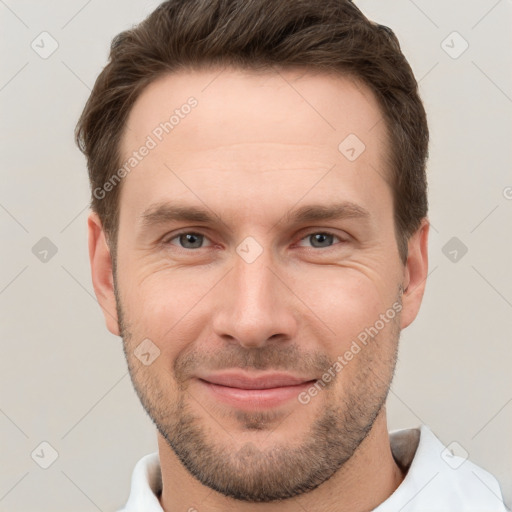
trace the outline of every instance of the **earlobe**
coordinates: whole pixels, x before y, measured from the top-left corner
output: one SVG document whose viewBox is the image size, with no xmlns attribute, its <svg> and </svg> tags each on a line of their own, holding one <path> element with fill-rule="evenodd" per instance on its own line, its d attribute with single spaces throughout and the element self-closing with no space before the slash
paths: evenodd
<svg viewBox="0 0 512 512">
<path fill-rule="evenodd" d="M 408 256 L 404 271 L 402 303 L 401 328 L 405 328 L 413 322 L 419 311 L 423 297 L 428 273 L 428 244 L 429 224 L 428 219 L 424 218 L 419 228 L 410 238 L 408 244 Z"/>
<path fill-rule="evenodd" d="M 113 334 L 119 336 L 120 334 L 118 322 L 112 270 L 112 261 L 110 252 L 102 225 L 101 221 L 95 212 L 90 212 L 88 219 L 88 234 L 89 256 L 91 268 L 91 275 L 95 294 L 104 314 L 106 325 L 109 331 Z"/>
</svg>

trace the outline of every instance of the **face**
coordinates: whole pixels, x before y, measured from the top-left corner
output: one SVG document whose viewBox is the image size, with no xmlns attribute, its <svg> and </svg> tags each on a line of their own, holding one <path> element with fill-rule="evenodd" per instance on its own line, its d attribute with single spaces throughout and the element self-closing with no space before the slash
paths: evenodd
<svg viewBox="0 0 512 512">
<path fill-rule="evenodd" d="M 409 324 L 417 313 L 423 289 L 414 262 L 417 254 L 426 254 L 426 233 L 410 240 L 410 262 L 404 266 L 398 253 L 393 218 L 393 200 L 385 166 L 388 145 L 379 107 L 370 90 L 346 77 L 288 71 L 260 73 L 228 70 L 190 71 L 166 76 L 151 84 L 138 99 L 129 116 L 121 147 L 125 162 L 138 150 L 138 161 L 122 181 L 114 300 L 107 287 L 95 283 L 105 310 L 114 304 L 106 318 L 110 331 L 121 334 L 132 381 L 144 407 L 179 460 L 203 484 L 239 500 L 261 502 L 287 498 L 314 489 L 347 464 L 381 413 L 393 374 L 400 329 Z M 163 124 L 175 113 L 171 128 Z M 416 279 L 420 292 L 410 291 Z"/>
</svg>

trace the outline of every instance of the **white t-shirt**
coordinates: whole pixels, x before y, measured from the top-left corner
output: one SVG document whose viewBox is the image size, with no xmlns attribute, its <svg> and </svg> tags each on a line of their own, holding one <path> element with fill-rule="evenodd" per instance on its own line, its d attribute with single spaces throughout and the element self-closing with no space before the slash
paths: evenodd
<svg viewBox="0 0 512 512">
<path fill-rule="evenodd" d="M 403 481 L 391 496 L 377 507 L 374 512 L 506 512 L 499 484 L 491 474 L 466 459 L 455 455 L 443 445 L 427 426 L 423 425 L 419 428 L 397 430 L 390 432 L 391 450 L 396 461 L 407 473 Z M 163 512 L 157 497 L 161 491 L 162 482 L 158 452 L 144 456 L 136 465 L 132 475 L 130 495 L 126 506 L 118 512 Z"/>
</svg>

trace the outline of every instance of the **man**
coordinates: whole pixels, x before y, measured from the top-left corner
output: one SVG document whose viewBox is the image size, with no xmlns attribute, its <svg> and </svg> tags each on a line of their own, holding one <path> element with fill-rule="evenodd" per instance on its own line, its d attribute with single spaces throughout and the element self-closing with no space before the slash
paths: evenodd
<svg viewBox="0 0 512 512">
<path fill-rule="evenodd" d="M 87 157 L 92 190 L 92 212 L 89 218 L 89 248 L 94 288 L 110 331 L 121 336 L 132 381 L 141 401 L 158 430 L 158 452 L 144 457 L 134 469 L 131 494 L 124 511 L 399 511 L 504 511 L 499 485 L 493 476 L 470 462 L 446 464 L 444 447 L 427 426 L 388 434 L 385 403 L 395 367 L 400 331 L 412 323 L 420 307 L 428 271 L 428 230 L 425 167 L 428 150 L 428 128 L 416 81 L 392 31 L 367 20 L 348 0 L 171 0 L 160 5 L 143 23 L 113 39 L 109 63 L 100 74 L 77 127 L 77 141 Z"/>
</svg>

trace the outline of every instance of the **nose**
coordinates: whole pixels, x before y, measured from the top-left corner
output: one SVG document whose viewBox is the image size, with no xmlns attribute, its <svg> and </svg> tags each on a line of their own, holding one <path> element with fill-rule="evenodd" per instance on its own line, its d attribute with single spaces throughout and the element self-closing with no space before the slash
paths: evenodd
<svg viewBox="0 0 512 512">
<path fill-rule="evenodd" d="M 246 348 L 256 348 L 261 347 L 270 342 L 291 340 L 295 335 L 297 330 L 297 313 L 294 308 L 293 294 L 285 284 L 286 278 L 279 276 L 277 270 L 264 251 L 256 261 L 249 263 L 235 254 L 234 267 L 224 280 L 216 298 L 217 302 L 213 322 L 213 329 L 216 335 L 227 341 L 235 342 Z"/>
</svg>

